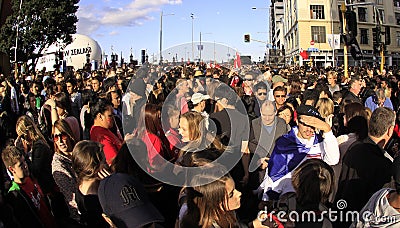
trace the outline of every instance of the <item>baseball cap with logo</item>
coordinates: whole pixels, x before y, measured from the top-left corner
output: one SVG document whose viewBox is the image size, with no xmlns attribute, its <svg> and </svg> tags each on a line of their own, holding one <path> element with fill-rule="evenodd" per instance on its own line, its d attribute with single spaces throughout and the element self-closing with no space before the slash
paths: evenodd
<svg viewBox="0 0 400 228">
<path fill-rule="evenodd" d="M 98 193 L 99 200 L 105 214 L 110 217 L 114 224 L 118 227 L 123 227 L 132 228 L 141 227 L 156 222 L 163 222 L 164 218 L 152 204 L 149 199 L 142 184 L 132 176 L 122 173 L 116 173 L 107 177 L 100 182 Z"/>
<path fill-rule="evenodd" d="M 296 110 L 298 116 L 303 115 L 315 117 L 321 120 L 325 120 L 324 119 L 320 114 L 318 110 L 314 107 L 309 105 L 300 105 Z"/>
<path fill-rule="evenodd" d="M 210 96 L 209 95 L 205 95 L 200 93 L 194 93 L 191 98 L 192 103 L 195 105 L 199 103 L 204 100 L 210 99 Z"/>
</svg>

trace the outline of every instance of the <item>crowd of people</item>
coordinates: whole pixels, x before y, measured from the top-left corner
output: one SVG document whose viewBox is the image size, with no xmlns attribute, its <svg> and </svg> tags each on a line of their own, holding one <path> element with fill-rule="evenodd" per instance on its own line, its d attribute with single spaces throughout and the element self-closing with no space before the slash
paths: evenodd
<svg viewBox="0 0 400 228">
<path fill-rule="evenodd" d="M 236 68 L 229 66 L 189 63 L 163 66 L 146 64 L 136 69 L 108 68 L 90 72 L 38 72 L 27 75 L 0 77 L 0 126 L 1 168 L 0 221 L 3 227 L 203 227 L 376 227 L 400 226 L 400 169 L 399 146 L 400 70 L 388 67 L 382 71 L 367 67 L 350 67 L 348 77 L 341 68 L 321 68 L 293 67 L 274 68 L 264 65 L 246 65 Z M 337 219 L 323 215 L 331 210 L 346 212 L 371 212 L 367 218 Z M 291 218 L 290 213 L 313 212 L 323 219 Z M 284 217 L 276 216 L 278 212 L 284 212 Z M 340 206 L 343 201 L 347 207 Z"/>
</svg>

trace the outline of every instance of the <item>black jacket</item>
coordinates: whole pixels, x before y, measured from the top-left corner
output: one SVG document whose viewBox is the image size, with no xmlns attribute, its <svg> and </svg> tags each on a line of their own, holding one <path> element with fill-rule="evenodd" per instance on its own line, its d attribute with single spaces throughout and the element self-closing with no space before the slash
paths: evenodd
<svg viewBox="0 0 400 228">
<path fill-rule="evenodd" d="M 361 142 L 354 143 L 348 150 L 343 159 L 343 163 L 338 186 L 338 190 L 336 196 L 336 201 L 341 200 L 346 200 L 347 204 L 346 210 L 353 211 L 360 211 L 372 195 L 387 184 L 390 184 L 391 180 L 391 175 L 392 161 L 384 155 L 386 152 L 368 137 Z"/>
<path fill-rule="evenodd" d="M 28 195 L 24 191 L 20 190 L 18 184 L 13 183 L 6 197 L 6 201 L 11 207 L 13 209 L 15 220 L 19 222 L 20 227 L 30 227 L 35 228 L 40 227 L 44 227 L 40 219 L 36 209 Z"/>
</svg>

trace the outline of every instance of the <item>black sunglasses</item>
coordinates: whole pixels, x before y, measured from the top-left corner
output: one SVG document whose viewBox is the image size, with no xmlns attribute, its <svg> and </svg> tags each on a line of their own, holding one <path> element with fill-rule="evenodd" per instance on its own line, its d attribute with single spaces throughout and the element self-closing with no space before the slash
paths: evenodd
<svg viewBox="0 0 400 228">
<path fill-rule="evenodd" d="M 299 124 L 300 124 L 307 127 L 312 128 L 314 131 L 315 129 L 315 127 L 311 126 L 306 124 L 300 120 L 298 120 Z"/>
</svg>

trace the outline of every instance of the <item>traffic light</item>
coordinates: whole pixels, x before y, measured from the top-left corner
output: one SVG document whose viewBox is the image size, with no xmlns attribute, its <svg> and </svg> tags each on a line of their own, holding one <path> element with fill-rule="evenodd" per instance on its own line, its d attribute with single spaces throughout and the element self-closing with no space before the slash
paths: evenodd
<svg viewBox="0 0 400 228">
<path fill-rule="evenodd" d="M 245 34 L 244 37 L 244 42 L 249 43 L 250 41 L 250 35 L 249 34 Z"/>
<path fill-rule="evenodd" d="M 390 28 L 391 27 L 387 26 L 385 28 L 385 45 L 390 45 L 391 41 L 390 34 Z"/>
<path fill-rule="evenodd" d="M 146 54 L 146 50 L 142 49 L 141 52 L 141 63 L 144 64 L 146 60 L 146 56 L 145 58 Z"/>
<path fill-rule="evenodd" d="M 346 29 L 346 33 L 350 34 L 351 37 L 356 37 L 357 35 L 357 20 L 356 13 L 353 11 L 346 11 L 345 14 L 347 25 Z"/>
<path fill-rule="evenodd" d="M 380 52 L 381 35 L 381 28 L 382 27 L 378 26 L 374 28 L 372 28 L 373 42 L 373 52 L 376 54 Z"/>
</svg>

